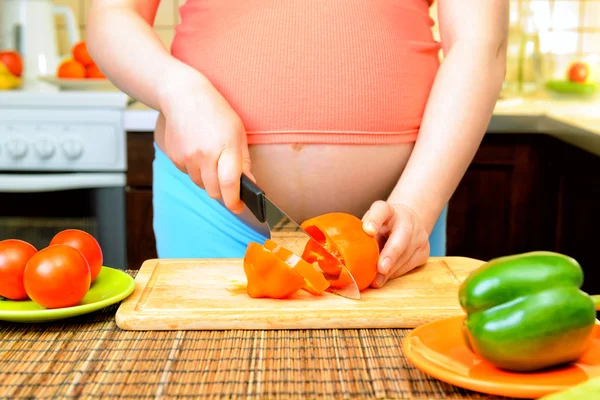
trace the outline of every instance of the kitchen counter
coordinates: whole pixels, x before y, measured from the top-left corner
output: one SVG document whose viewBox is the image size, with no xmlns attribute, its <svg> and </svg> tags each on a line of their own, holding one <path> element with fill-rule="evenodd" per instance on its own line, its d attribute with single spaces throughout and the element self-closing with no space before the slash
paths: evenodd
<svg viewBox="0 0 600 400">
<path fill-rule="evenodd" d="M 594 154 L 600 157 L 600 100 L 595 102 L 571 100 L 555 100 L 547 98 L 511 98 L 498 101 L 487 134 L 508 133 L 536 133 L 549 135 Z M 158 112 L 140 103 L 136 103 L 128 108 L 125 114 L 125 129 L 129 132 L 153 132 Z"/>
</svg>

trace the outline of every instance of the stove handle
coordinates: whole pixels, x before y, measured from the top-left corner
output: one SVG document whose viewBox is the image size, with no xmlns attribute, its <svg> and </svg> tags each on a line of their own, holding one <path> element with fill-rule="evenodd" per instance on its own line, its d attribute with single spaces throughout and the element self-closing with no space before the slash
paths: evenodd
<svg viewBox="0 0 600 400">
<path fill-rule="evenodd" d="M 0 174 L 0 193 L 19 193 L 59 191 L 79 189 L 91 189 L 113 187 L 126 187 L 126 174 L 122 173 L 64 173 L 62 174 Z"/>
</svg>

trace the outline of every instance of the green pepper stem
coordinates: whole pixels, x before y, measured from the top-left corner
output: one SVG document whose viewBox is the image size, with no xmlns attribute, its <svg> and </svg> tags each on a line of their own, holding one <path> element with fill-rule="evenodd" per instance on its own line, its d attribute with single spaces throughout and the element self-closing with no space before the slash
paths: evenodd
<svg viewBox="0 0 600 400">
<path fill-rule="evenodd" d="M 595 305 L 595 308 L 596 310 L 600 310 L 600 295 L 592 295 L 589 297 L 591 297 Z"/>
</svg>

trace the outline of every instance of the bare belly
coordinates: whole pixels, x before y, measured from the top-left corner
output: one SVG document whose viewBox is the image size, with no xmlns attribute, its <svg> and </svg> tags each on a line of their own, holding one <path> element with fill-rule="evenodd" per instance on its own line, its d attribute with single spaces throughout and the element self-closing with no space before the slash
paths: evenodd
<svg viewBox="0 0 600 400">
<path fill-rule="evenodd" d="M 346 212 L 361 218 L 375 200 L 381 199 L 385 200 L 396 184 L 407 162 L 413 147 L 412 143 L 393 145 L 358 145 L 286 144 L 250 145 L 249 149 L 252 162 L 252 172 L 258 183 L 268 196 L 292 218 L 299 223 L 311 217 L 328 212 Z M 257 220 L 247 208 L 239 217 L 242 221 L 261 232 L 266 233 L 266 227 Z M 160 119 L 154 135 L 158 145 L 164 150 L 163 141 L 163 126 Z"/>
</svg>

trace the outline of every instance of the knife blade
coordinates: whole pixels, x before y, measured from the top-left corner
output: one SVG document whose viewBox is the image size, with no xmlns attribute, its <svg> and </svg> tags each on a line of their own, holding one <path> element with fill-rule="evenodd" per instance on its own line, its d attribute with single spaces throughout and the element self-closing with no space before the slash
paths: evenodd
<svg viewBox="0 0 600 400">
<path fill-rule="evenodd" d="M 354 278 L 345 265 L 341 263 L 319 243 L 313 238 L 271 200 L 266 195 L 264 191 L 246 175 L 242 173 L 240 188 L 240 198 L 254 215 L 261 223 L 266 223 L 269 229 L 271 239 L 282 247 L 286 248 L 291 251 L 297 256 L 301 258 L 304 250 L 309 243 L 314 247 L 322 250 L 318 253 L 326 259 L 328 264 L 337 264 L 341 271 L 345 271 L 351 280 L 351 283 L 341 288 L 334 288 L 330 287 L 328 291 L 346 298 L 358 300 L 361 299 L 361 294 L 357 284 Z M 325 278 L 331 283 L 335 281 L 340 276 L 335 276 L 324 273 Z"/>
</svg>

